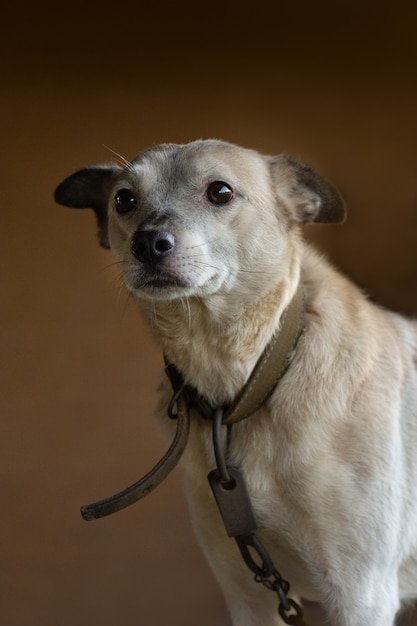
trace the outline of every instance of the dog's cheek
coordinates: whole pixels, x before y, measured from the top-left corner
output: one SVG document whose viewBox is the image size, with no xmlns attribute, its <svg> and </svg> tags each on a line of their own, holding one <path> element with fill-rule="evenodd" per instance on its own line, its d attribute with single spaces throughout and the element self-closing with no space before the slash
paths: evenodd
<svg viewBox="0 0 417 626">
<path fill-rule="evenodd" d="M 110 247 L 115 257 L 120 260 L 126 255 L 130 255 L 130 246 L 131 236 L 129 230 L 126 225 L 122 225 L 116 217 L 110 213 L 109 217 L 108 232 Z"/>
</svg>

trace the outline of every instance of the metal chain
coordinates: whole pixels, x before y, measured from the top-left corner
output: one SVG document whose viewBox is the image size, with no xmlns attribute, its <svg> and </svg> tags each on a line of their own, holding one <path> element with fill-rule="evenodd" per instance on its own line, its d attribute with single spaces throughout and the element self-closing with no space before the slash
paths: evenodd
<svg viewBox="0 0 417 626">
<path fill-rule="evenodd" d="M 260 583 L 269 590 L 275 592 L 277 595 L 279 600 L 278 613 L 285 624 L 296 626 L 305 626 L 303 619 L 303 611 L 299 604 L 287 596 L 290 588 L 288 581 L 284 580 L 275 568 L 271 578 L 266 578 L 258 574 L 257 573 L 254 577 L 255 582 Z"/>
<path fill-rule="evenodd" d="M 217 408 L 213 415 L 213 443 L 217 469 L 209 473 L 209 481 L 228 535 L 234 537 L 243 559 L 248 568 L 254 573 L 254 581 L 261 584 L 267 589 L 276 593 L 279 601 L 278 612 L 284 623 L 291 626 L 308 626 L 303 619 L 303 612 L 301 606 L 288 596 L 290 586 L 288 581 L 284 580 L 274 565 L 272 559 L 260 540 L 253 532 L 257 527 L 250 501 L 242 475 L 238 469 L 228 466 L 222 443 L 221 433 L 223 412 L 222 408 Z M 255 560 L 252 553 L 259 557 L 260 563 Z"/>
<path fill-rule="evenodd" d="M 269 554 L 260 540 L 253 532 L 246 535 L 236 536 L 235 539 L 244 561 L 248 568 L 255 574 L 254 581 L 261 584 L 267 589 L 276 593 L 279 601 L 278 612 L 284 623 L 294 626 L 308 626 L 303 620 L 303 612 L 301 606 L 294 600 L 288 596 L 290 588 L 289 582 L 284 579 L 275 567 Z M 252 557 L 252 551 L 259 558 L 260 564 Z"/>
</svg>

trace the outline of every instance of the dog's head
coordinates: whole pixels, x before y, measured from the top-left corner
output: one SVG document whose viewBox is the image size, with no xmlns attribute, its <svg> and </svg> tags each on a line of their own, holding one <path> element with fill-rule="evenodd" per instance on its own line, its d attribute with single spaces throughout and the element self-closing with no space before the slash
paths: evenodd
<svg viewBox="0 0 417 626">
<path fill-rule="evenodd" d="M 280 275 L 287 260 L 288 246 L 296 225 L 305 222 L 342 222 L 345 215 L 344 203 L 334 188 L 322 177 L 307 166 L 286 155 L 270 157 L 217 140 L 205 140 L 183 145 L 168 144 L 154 147 L 140 154 L 124 168 L 116 165 L 90 167 L 77 171 L 59 185 L 55 193 L 57 203 L 74 208 L 93 208 L 97 218 L 101 245 L 112 250 L 121 267 L 122 277 L 128 289 L 141 299 L 169 299 L 186 296 L 204 297 L 219 292 L 226 293 L 235 288 L 246 291 L 249 283 L 253 294 L 271 284 L 271 275 Z"/>
</svg>

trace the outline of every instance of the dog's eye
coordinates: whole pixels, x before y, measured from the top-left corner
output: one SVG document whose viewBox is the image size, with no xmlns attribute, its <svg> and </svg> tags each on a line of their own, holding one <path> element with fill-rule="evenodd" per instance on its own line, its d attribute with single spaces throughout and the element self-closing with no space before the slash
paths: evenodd
<svg viewBox="0 0 417 626">
<path fill-rule="evenodd" d="M 124 188 L 115 193 L 115 201 L 116 211 L 120 214 L 125 214 L 135 209 L 136 207 L 136 199 L 132 192 L 128 188 Z"/>
<path fill-rule="evenodd" d="M 214 204 L 224 204 L 230 201 L 233 197 L 233 190 L 226 182 L 222 181 L 214 181 L 208 186 L 207 191 L 207 197 L 210 202 Z"/>
</svg>

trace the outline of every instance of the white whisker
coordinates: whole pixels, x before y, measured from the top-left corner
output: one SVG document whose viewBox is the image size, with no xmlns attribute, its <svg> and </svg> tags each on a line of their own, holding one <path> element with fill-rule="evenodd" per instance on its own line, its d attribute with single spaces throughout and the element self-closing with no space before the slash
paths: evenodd
<svg viewBox="0 0 417 626">
<path fill-rule="evenodd" d="M 103 147 L 108 150 L 115 156 L 117 157 L 120 164 L 125 167 L 129 167 L 131 166 L 131 162 L 123 157 L 122 155 L 110 147 L 103 143 Z"/>
<path fill-rule="evenodd" d="M 206 245 L 208 245 L 213 242 L 210 241 L 207 241 L 199 244 L 197 244 L 193 246 L 189 246 L 190 251 L 192 249 L 193 249 Z"/>
<path fill-rule="evenodd" d="M 180 299 L 181 305 L 184 311 L 187 315 L 188 321 L 188 328 L 191 329 L 192 325 L 192 320 L 191 309 L 189 299 L 190 298 L 186 297 Z"/>
<path fill-rule="evenodd" d="M 215 269 L 215 270 L 220 271 L 219 267 L 207 262 L 193 256 L 190 261 L 195 267 Z M 240 274 L 267 275 L 274 276 L 276 272 L 272 272 L 260 270 L 252 270 L 238 269 L 235 273 Z"/>
</svg>

